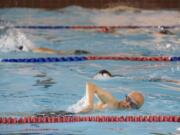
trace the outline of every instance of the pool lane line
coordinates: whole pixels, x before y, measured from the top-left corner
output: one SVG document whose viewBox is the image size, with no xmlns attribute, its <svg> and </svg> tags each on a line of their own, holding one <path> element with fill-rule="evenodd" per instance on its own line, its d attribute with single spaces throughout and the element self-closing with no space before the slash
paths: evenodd
<svg viewBox="0 0 180 135">
<path fill-rule="evenodd" d="M 68 56 L 66 57 L 55 57 L 39 58 L 11 58 L 1 59 L 1 62 L 16 63 L 44 63 L 59 62 L 75 62 L 84 61 L 88 59 L 85 57 L 79 57 L 75 56 L 75 57 Z"/>
<path fill-rule="evenodd" d="M 170 61 L 176 61 L 174 62 L 179 61 L 180 61 L 180 56 L 178 57 L 172 57 L 171 56 Z"/>
<path fill-rule="evenodd" d="M 165 56 L 138 56 L 140 57 L 134 56 L 126 56 L 120 55 L 122 56 L 89 56 L 88 55 L 87 60 L 110 60 L 125 61 L 154 61 L 158 62 L 158 61 L 162 62 L 160 61 L 166 61 L 164 62 L 172 60 L 169 58 L 171 57 Z"/>
<path fill-rule="evenodd" d="M 161 62 L 178 62 L 180 61 L 180 57 L 176 57 L 162 56 L 138 56 L 140 57 L 134 56 L 136 57 L 130 56 L 67 56 L 65 57 L 53 57 L 41 58 L 43 57 L 37 58 L 6 58 L 0 59 L 0 62 L 7 63 L 44 63 L 61 62 L 76 62 L 92 60 L 107 60 L 124 61 L 139 61 L 146 62 L 144 61 Z"/>
<path fill-rule="evenodd" d="M 176 116 L 160 115 L 150 115 L 132 116 L 78 116 L 74 115 L 76 116 L 66 116 L 54 117 L 56 116 L 48 117 L 37 117 L 33 116 L 16 118 L 17 117 L 0 117 L 0 124 L 18 124 L 35 123 L 66 123 L 83 122 L 107 122 L 117 122 L 121 123 L 126 122 L 163 122 L 173 122 L 180 123 L 180 116 Z"/>
<path fill-rule="evenodd" d="M 115 29 L 142 29 L 140 28 L 149 29 L 157 29 L 161 28 L 168 29 L 180 28 L 180 25 L 124 25 L 108 26 L 102 26 L 86 25 L 16 25 L 18 26 L 14 26 L 14 28 L 19 29 L 55 29 L 53 30 L 58 29 L 102 29 L 106 28 Z"/>
</svg>

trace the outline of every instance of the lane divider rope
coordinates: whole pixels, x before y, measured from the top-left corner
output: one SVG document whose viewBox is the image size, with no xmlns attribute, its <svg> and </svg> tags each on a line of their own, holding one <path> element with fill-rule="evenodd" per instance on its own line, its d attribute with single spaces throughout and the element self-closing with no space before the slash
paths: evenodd
<svg viewBox="0 0 180 135">
<path fill-rule="evenodd" d="M 102 26 L 86 25 L 82 26 L 84 25 L 72 25 L 74 26 L 62 25 L 53 26 L 43 25 L 24 25 L 20 26 L 14 26 L 14 28 L 21 29 L 104 29 L 108 28 L 115 29 L 133 29 L 148 28 L 146 29 L 155 28 L 155 29 L 162 28 L 167 29 L 180 28 L 180 25 L 162 25 L 158 26 L 154 25 L 155 26 L 151 25 L 127 25 L 111 26 Z"/>
<path fill-rule="evenodd" d="M 161 115 L 157 116 L 71 116 L 51 117 L 33 117 L 35 116 L 29 117 L 22 117 L 18 118 L 8 117 L 0 117 L 0 124 L 17 124 L 34 123 L 55 123 L 76 122 L 178 122 L 179 124 L 180 120 L 180 116 L 164 116 Z"/>
<path fill-rule="evenodd" d="M 170 57 L 164 56 L 154 56 L 150 57 L 144 56 L 137 57 L 129 56 L 90 56 L 86 58 L 89 60 L 121 60 L 136 61 L 170 61 Z"/>
<path fill-rule="evenodd" d="M 56 62 L 75 62 L 91 60 L 109 60 L 126 61 L 146 61 L 163 62 L 176 62 L 180 61 L 180 57 L 176 57 L 160 56 L 142 56 L 138 57 L 128 56 L 68 56 L 66 57 L 56 57 L 38 58 L 4 58 L 0 60 L 0 62 L 17 63 L 39 63 Z"/>
<path fill-rule="evenodd" d="M 16 58 L 18 59 L 14 58 L 6 59 L 1 59 L 1 62 L 10 62 L 15 63 L 13 62 L 18 63 L 40 63 L 55 62 L 71 62 L 75 61 L 74 62 L 87 60 L 87 58 L 85 57 L 48 57 L 46 58 Z"/>
</svg>

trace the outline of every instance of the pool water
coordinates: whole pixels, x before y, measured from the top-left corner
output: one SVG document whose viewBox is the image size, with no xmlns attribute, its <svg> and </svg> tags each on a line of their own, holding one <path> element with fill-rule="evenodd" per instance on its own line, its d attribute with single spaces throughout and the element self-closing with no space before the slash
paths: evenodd
<svg viewBox="0 0 180 135">
<path fill-rule="evenodd" d="M 143 93 L 145 97 L 145 102 L 142 108 L 138 110 L 116 110 L 94 111 L 85 115 L 176 115 L 180 115 L 180 66 L 179 62 L 142 62 L 120 61 L 85 61 L 87 62 L 43 63 L 0 63 L 0 72 L 1 76 L 0 87 L 0 116 L 16 116 L 16 117 L 33 115 L 35 113 L 46 111 L 51 111 L 66 110 L 84 96 L 85 92 L 85 85 L 87 81 L 92 82 L 110 92 L 119 99 L 123 99 L 124 95 L 132 91 L 137 90 Z M 158 56 L 162 55 L 169 56 L 179 56 L 180 52 L 180 33 L 179 29 L 173 29 L 174 35 L 156 35 L 157 30 L 153 29 L 145 29 L 131 31 L 129 30 L 119 30 L 114 34 L 108 33 L 108 34 L 85 30 L 22 30 L 10 28 L 8 30 L 11 34 L 7 36 L 7 31 L 2 28 L 0 31 L 0 38 L 1 44 L 31 44 L 34 46 L 63 50 L 71 50 L 80 49 L 89 51 L 96 55 L 113 55 L 122 54 L 154 56 Z M 175 25 L 180 24 L 178 11 L 141 11 L 137 12 L 129 11 L 101 10 L 93 10 L 76 7 L 69 7 L 64 9 L 56 10 L 22 9 L 0 9 L 1 26 L 26 25 L 138 25 Z M 0 133 L 5 134 L 21 133 L 32 134 L 101 134 L 125 134 L 129 135 L 134 134 L 148 135 L 155 134 L 162 134 L 166 135 L 179 133 L 175 130 L 180 126 L 178 123 L 89 123 L 84 123 L 48 124 L 35 124 L 13 125 L 0 125 Z M 0 56 L 2 58 L 54 57 L 53 56 L 59 57 L 60 55 L 39 54 L 30 52 L 4 52 L 2 46 Z M 111 79 L 101 80 L 92 79 L 98 71 L 103 69 L 107 69 L 114 75 L 119 75 Z M 26 38 L 16 40 L 15 35 L 17 31 Z M 4 40 L 4 36 L 14 40 L 10 41 Z M 150 17 L 148 22 L 146 18 L 147 14 Z"/>
</svg>

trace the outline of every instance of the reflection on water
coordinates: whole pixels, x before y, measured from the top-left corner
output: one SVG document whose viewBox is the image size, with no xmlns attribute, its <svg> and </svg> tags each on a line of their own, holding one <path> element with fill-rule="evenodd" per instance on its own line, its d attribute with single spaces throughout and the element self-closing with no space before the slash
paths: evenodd
<svg viewBox="0 0 180 135">
<path fill-rule="evenodd" d="M 54 84 L 56 84 L 56 83 L 53 78 L 47 76 L 47 74 L 42 72 L 38 72 L 40 73 L 34 75 L 34 77 L 38 78 L 42 78 L 41 79 L 37 79 L 35 84 L 32 86 L 43 86 L 45 88 L 49 88 L 50 87 Z"/>
<path fill-rule="evenodd" d="M 46 78 L 48 79 L 39 80 L 41 79 L 36 80 L 36 83 L 32 86 L 43 86 L 44 88 L 48 88 L 52 86 L 52 85 L 56 83 L 52 78 Z"/>
</svg>

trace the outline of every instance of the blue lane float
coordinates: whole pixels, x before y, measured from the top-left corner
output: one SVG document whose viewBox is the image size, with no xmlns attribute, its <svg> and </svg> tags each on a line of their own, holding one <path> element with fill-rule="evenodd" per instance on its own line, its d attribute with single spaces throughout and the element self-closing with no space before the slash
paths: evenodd
<svg viewBox="0 0 180 135">
<path fill-rule="evenodd" d="M 173 62 L 180 61 L 180 57 L 171 57 L 170 60 L 171 61 Z"/>
<path fill-rule="evenodd" d="M 58 62 L 74 62 L 83 61 L 87 60 L 86 57 L 48 57 L 46 58 L 16 58 L 18 59 L 13 58 L 1 59 L 1 62 L 16 63 L 43 63 Z"/>
</svg>

